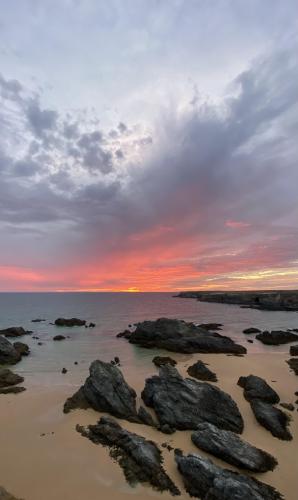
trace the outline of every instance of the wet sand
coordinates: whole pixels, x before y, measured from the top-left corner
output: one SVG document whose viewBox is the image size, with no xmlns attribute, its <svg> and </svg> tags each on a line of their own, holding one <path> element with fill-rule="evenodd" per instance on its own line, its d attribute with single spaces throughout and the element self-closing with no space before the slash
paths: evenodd
<svg viewBox="0 0 298 500">
<path fill-rule="evenodd" d="M 170 499 L 171 495 L 158 493 L 146 486 L 130 487 L 126 482 L 121 469 L 109 456 L 109 451 L 100 445 L 95 445 L 75 431 L 76 424 L 86 425 L 97 422 L 101 415 L 93 410 L 76 410 L 67 415 L 62 412 L 64 402 L 76 389 L 65 375 L 61 375 L 61 385 L 57 387 L 46 387 L 24 382 L 28 390 L 18 395 L 0 395 L 0 439 L 2 451 L 0 458 L 0 484 L 13 494 L 26 500 L 93 500 L 103 499 L 124 500 L 136 498 L 144 500 L 155 498 Z M 241 357 L 222 355 L 191 355 L 187 356 L 171 354 L 178 362 L 177 368 L 185 376 L 187 366 L 200 359 L 209 364 L 210 369 L 216 372 L 219 381 L 216 385 L 229 393 L 236 401 L 243 416 L 245 424 L 243 438 L 274 455 L 278 460 L 279 464 L 273 472 L 255 475 L 258 479 L 274 486 L 283 494 L 286 500 L 296 500 L 298 483 L 298 455 L 297 450 L 298 428 L 298 419 L 297 404 L 294 412 L 289 412 L 292 417 L 290 428 L 294 441 L 282 441 L 274 437 L 257 423 L 249 405 L 243 397 L 243 390 L 236 385 L 240 375 L 254 374 L 265 378 L 279 394 L 282 402 L 293 403 L 298 399 L 294 394 L 298 389 L 298 378 L 291 372 L 285 361 L 290 356 L 278 353 L 268 354 L 251 354 Z M 120 421 L 122 426 L 151 439 L 160 444 L 166 442 L 187 452 L 193 452 L 206 456 L 191 443 L 190 432 L 177 432 L 173 435 L 165 435 L 149 427 Z M 190 498 L 184 489 L 181 478 L 177 472 L 172 453 L 162 448 L 165 468 L 182 492 L 181 499 Z M 144 379 L 133 370 L 124 366 L 122 370 L 128 383 L 134 387 L 139 395 L 144 385 Z M 229 465 L 208 455 L 213 461 L 227 468 L 233 469 Z M 153 363 L 151 374 L 157 373 Z"/>
</svg>

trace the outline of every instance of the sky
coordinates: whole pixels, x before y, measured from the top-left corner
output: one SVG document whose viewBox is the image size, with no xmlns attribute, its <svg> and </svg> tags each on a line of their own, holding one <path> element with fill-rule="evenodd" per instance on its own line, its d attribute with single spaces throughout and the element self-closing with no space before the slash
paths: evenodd
<svg viewBox="0 0 298 500">
<path fill-rule="evenodd" d="M 151 291 L 267 289 L 298 288 L 298 4 L 296 0 L 61 0 L 0 0 L 0 291 Z"/>
</svg>

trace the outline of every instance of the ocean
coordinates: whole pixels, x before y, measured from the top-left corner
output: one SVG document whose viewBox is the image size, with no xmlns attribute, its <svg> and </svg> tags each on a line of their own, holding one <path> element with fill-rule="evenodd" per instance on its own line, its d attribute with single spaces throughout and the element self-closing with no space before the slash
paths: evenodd
<svg viewBox="0 0 298 500">
<path fill-rule="evenodd" d="M 26 386 L 31 385 L 47 386 L 68 384 L 73 386 L 81 383 L 88 372 L 89 365 L 95 358 L 108 361 L 118 355 L 123 366 L 135 369 L 138 376 L 143 376 L 152 370 L 152 357 L 163 352 L 157 349 L 148 350 L 130 344 L 124 339 L 117 339 L 116 335 L 131 324 L 148 319 L 156 319 L 160 317 L 178 318 L 197 323 L 217 322 L 224 324 L 222 332 L 247 348 L 248 352 L 256 353 L 273 352 L 288 352 L 289 345 L 269 347 L 256 340 L 252 344 L 247 342 L 248 338 L 254 339 L 254 335 L 243 335 L 243 329 L 252 326 L 265 330 L 294 328 L 298 327 L 298 312 L 261 311 L 252 309 L 243 309 L 235 305 L 220 304 L 199 302 L 193 299 L 173 298 L 174 293 L 0 293 L 0 329 L 12 326 L 21 326 L 35 333 L 19 339 L 29 345 L 31 354 L 17 365 L 16 371 L 26 377 Z M 83 327 L 63 328 L 49 324 L 59 317 L 76 317 L 96 323 L 96 327 L 92 329 Z M 53 341 L 53 337 L 59 333 L 70 337 L 60 342 Z M 34 318 L 44 318 L 46 322 L 32 323 Z M 60 373 L 64 366 L 69 372 L 64 376 Z M 38 336 L 40 340 L 35 340 L 31 336 Z"/>
</svg>

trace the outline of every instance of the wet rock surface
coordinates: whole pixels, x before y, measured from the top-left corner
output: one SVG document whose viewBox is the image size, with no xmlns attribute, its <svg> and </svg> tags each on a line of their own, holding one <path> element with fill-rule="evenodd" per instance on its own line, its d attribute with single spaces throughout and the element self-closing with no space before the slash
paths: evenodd
<svg viewBox="0 0 298 500">
<path fill-rule="evenodd" d="M 208 452 L 232 465 L 255 472 L 265 472 L 274 469 L 277 464 L 277 460 L 273 456 L 266 452 L 253 446 L 247 442 L 242 440 L 238 435 L 230 431 L 221 430 L 209 423 L 200 423 L 196 431 L 192 433 L 191 437 L 192 441 L 196 446 L 204 451 Z"/>
<path fill-rule="evenodd" d="M 288 366 L 289 364 L 290 369 L 294 371 L 295 375 L 298 375 L 298 358 L 292 358 L 288 360 L 287 359 Z"/>
<path fill-rule="evenodd" d="M 185 487 L 190 496 L 196 497 L 202 500 L 281 500 L 283 497 L 276 489 L 264 483 L 252 478 L 217 466 L 210 460 L 201 457 L 195 454 L 184 456 L 180 453 L 176 453 L 175 457 L 178 469 L 182 475 Z"/>
<path fill-rule="evenodd" d="M 257 335 L 256 336 L 256 340 L 257 339 L 266 345 L 279 345 L 288 343 L 296 341 L 298 341 L 298 335 L 288 331 L 275 330 L 277 331 L 265 331 Z"/>
<path fill-rule="evenodd" d="M 0 364 L 14 364 L 21 360 L 21 355 L 14 347 L 5 337 L 1 336 L 0 337 Z"/>
<path fill-rule="evenodd" d="M 270 404 L 260 400 L 256 399 L 250 402 L 253 412 L 258 422 L 269 431 L 270 431 L 272 435 L 282 440 L 291 440 L 292 436 L 287 427 L 288 427 L 290 421 L 290 417 L 286 413 Z"/>
<path fill-rule="evenodd" d="M 139 410 L 138 411 L 138 415 L 140 422 L 153 427 L 156 427 L 156 424 L 152 416 L 144 406 L 140 406 Z"/>
<path fill-rule="evenodd" d="M 159 374 L 147 379 L 145 383 L 145 387 L 142 393 L 142 398 L 148 407 L 152 407 L 155 411 L 161 426 L 167 425 L 171 429 L 195 429 L 199 423 L 206 421 L 212 423 L 218 427 L 236 432 L 241 433 L 243 429 L 243 419 L 235 402 L 230 396 L 219 388 L 205 382 L 201 382 L 191 379 L 184 379 L 175 368 L 169 365 L 166 365 L 159 368 Z"/>
<path fill-rule="evenodd" d="M 21 376 L 11 371 L 10 369 L 1 367 L 3 368 L 0 368 L 0 387 L 13 386 L 23 382 L 24 378 Z"/>
<path fill-rule="evenodd" d="M 175 360 L 170 357 L 166 356 L 157 356 L 152 359 L 153 364 L 155 364 L 155 366 L 159 367 L 166 364 L 171 364 L 169 365 L 174 366 L 178 363 Z"/>
<path fill-rule="evenodd" d="M 77 326 L 83 326 L 87 323 L 85 322 L 87 321 L 76 318 L 59 318 L 55 320 L 55 325 L 58 326 L 70 327 Z"/>
<path fill-rule="evenodd" d="M 145 321 L 137 324 L 136 330 L 129 334 L 129 342 L 135 344 L 148 348 L 158 347 L 174 352 L 189 353 L 194 353 L 198 352 L 205 353 L 234 353 L 243 354 L 247 352 L 243 346 L 236 344 L 231 338 L 223 336 L 218 333 L 209 331 L 204 328 L 200 328 L 193 323 L 188 323 L 182 320 L 161 318 L 155 321 Z"/>
<path fill-rule="evenodd" d="M 244 389 L 244 396 L 246 400 L 250 401 L 254 399 L 259 399 L 265 402 L 273 404 L 278 403 L 280 399 L 278 395 L 274 389 L 272 389 L 266 381 L 260 377 L 252 375 L 245 377 L 240 377 L 238 381 L 238 385 Z"/>
<path fill-rule="evenodd" d="M 18 341 L 13 343 L 13 346 L 18 353 L 22 356 L 27 356 L 30 354 L 30 350 L 28 345 L 24 343 Z"/>
<path fill-rule="evenodd" d="M 195 378 L 199 380 L 217 382 L 217 378 L 216 374 L 209 369 L 203 361 L 199 360 L 198 361 L 189 367 L 188 366 L 187 372 L 190 376 Z"/>
<path fill-rule="evenodd" d="M 11 327 L 4 329 L 0 330 L 0 335 L 4 335 L 6 337 L 17 337 L 25 335 L 29 333 L 29 331 L 27 331 L 22 327 Z"/>
<path fill-rule="evenodd" d="M 112 458 L 116 460 L 121 467 L 129 484 L 133 486 L 139 483 L 148 483 L 155 489 L 161 492 L 168 491 L 173 495 L 179 495 L 180 491 L 166 473 L 162 466 L 163 461 L 161 452 L 155 443 L 147 440 L 143 437 L 123 429 L 116 421 L 109 417 L 102 417 L 96 425 L 91 425 L 86 428 L 77 426 L 77 430 L 84 436 L 88 438 L 96 444 L 101 444 L 110 448 L 110 454 Z"/>
<path fill-rule="evenodd" d="M 121 372 L 117 366 L 97 360 L 90 365 L 90 374 L 81 388 L 70 398 L 66 402 L 64 406 L 64 412 L 67 412 L 77 407 L 80 408 L 86 406 L 86 403 L 95 410 L 109 413 L 113 416 L 135 422 L 139 421 L 136 409 L 136 392 L 126 382 Z"/>
</svg>

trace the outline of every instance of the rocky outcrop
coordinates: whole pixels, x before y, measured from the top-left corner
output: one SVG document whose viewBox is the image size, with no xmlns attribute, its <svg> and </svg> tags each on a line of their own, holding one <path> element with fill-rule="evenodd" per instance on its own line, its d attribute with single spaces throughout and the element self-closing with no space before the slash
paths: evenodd
<svg viewBox="0 0 298 500">
<path fill-rule="evenodd" d="M 0 330 L 0 335 L 2 335 L 6 337 L 17 337 L 22 336 L 31 332 L 27 331 L 22 327 L 10 327 L 5 329 Z"/>
<path fill-rule="evenodd" d="M 217 330 L 221 330 L 223 325 L 224 324 L 218 323 L 204 323 L 197 325 L 201 328 L 203 328 L 207 330 L 213 331 Z"/>
<path fill-rule="evenodd" d="M 22 392 L 26 390 L 26 388 L 21 386 L 10 386 L 8 387 L 0 388 L 0 394 L 17 394 Z M 1 500 L 1 496 L 0 498 Z"/>
<path fill-rule="evenodd" d="M 155 489 L 161 492 L 167 491 L 174 495 L 179 495 L 180 491 L 166 473 L 162 465 L 163 461 L 161 451 L 155 443 L 147 440 L 143 437 L 125 430 L 114 420 L 108 417 L 102 417 L 96 425 L 89 425 L 86 429 L 77 425 L 77 430 L 84 436 L 88 438 L 96 444 L 101 444 L 110 448 L 110 456 L 115 459 L 122 468 L 128 484 L 134 485 L 138 483 L 148 483 Z"/>
<path fill-rule="evenodd" d="M 0 368 L 0 387 L 14 386 L 24 381 L 23 377 L 11 371 L 10 369 L 6 368 Z"/>
<path fill-rule="evenodd" d="M 92 363 L 89 370 L 90 374 L 81 388 L 70 398 L 66 402 L 64 406 L 64 412 L 66 413 L 72 409 L 89 406 L 98 411 L 109 413 L 118 418 L 122 418 L 134 422 L 139 422 L 136 409 L 136 392 L 126 382 L 120 370 L 117 366 L 97 360 Z"/>
<path fill-rule="evenodd" d="M 257 335 L 256 336 L 256 340 L 257 339 L 266 345 L 279 345 L 288 343 L 296 341 L 298 341 L 298 335 L 293 333 L 289 331 L 283 331 L 277 330 L 275 331 L 265 331 Z"/>
<path fill-rule="evenodd" d="M 238 385 L 244 389 L 244 396 L 246 400 L 250 401 L 254 399 L 259 399 L 265 402 L 273 404 L 278 403 L 280 399 L 277 393 L 269 386 L 265 380 L 260 377 L 252 375 L 245 377 L 240 377 L 238 381 Z"/>
<path fill-rule="evenodd" d="M 194 323 L 188 323 L 184 321 L 175 319 L 161 318 L 155 321 L 145 321 L 137 324 L 136 330 L 131 333 L 129 337 L 129 343 L 136 344 L 148 348 L 154 348 L 154 347 L 166 349 L 173 352 L 190 353 L 228 353 L 241 354 L 246 353 L 246 349 L 242 346 L 235 343 L 232 339 L 196 326 Z"/>
<path fill-rule="evenodd" d="M 272 435 L 282 440 L 291 440 L 292 438 L 291 434 L 287 428 L 290 421 L 290 417 L 286 413 L 266 402 L 256 399 L 250 402 L 253 412 L 258 422 L 264 427 L 271 432 Z"/>
<path fill-rule="evenodd" d="M 295 346 L 291 346 L 290 349 L 290 355 L 293 356 L 298 356 L 298 345 L 293 345 Z"/>
<path fill-rule="evenodd" d="M 190 376 L 195 378 L 199 380 L 217 382 L 217 378 L 216 374 L 209 369 L 203 361 L 199 360 L 198 361 L 189 367 L 188 366 L 187 372 Z"/>
<path fill-rule="evenodd" d="M 87 321 L 76 318 L 68 318 L 70 319 L 64 318 L 59 318 L 55 320 L 55 325 L 58 326 L 68 327 L 79 326 L 83 326 L 87 323 L 85 322 Z"/>
<path fill-rule="evenodd" d="M 220 428 L 230 430 L 241 433 L 243 429 L 243 420 L 236 404 L 231 397 L 220 389 L 212 385 L 205 382 L 201 382 L 191 379 L 184 379 L 175 368 L 169 365 L 160 367 L 160 373 L 146 380 L 145 387 L 142 393 L 142 398 L 148 407 L 152 407 L 155 411 L 161 426 L 161 431 L 165 425 L 170 432 L 176 429 L 182 430 L 186 429 L 195 430 L 200 422 L 209 422 Z"/>
<path fill-rule="evenodd" d="M 20 500 L 22 499 L 18 499 L 14 496 L 7 492 L 4 488 L 0 486 L 0 500 Z"/>
<path fill-rule="evenodd" d="M 159 367 L 166 364 L 171 364 L 169 365 L 174 366 L 178 363 L 175 360 L 168 356 L 157 356 L 153 358 L 152 361 L 155 365 L 155 366 Z"/>
<path fill-rule="evenodd" d="M 28 356 L 30 353 L 29 347 L 27 344 L 20 342 L 15 342 L 14 341 L 13 346 L 18 353 L 22 356 Z"/>
<path fill-rule="evenodd" d="M 248 334 L 261 333 L 261 329 L 260 331 L 259 329 L 254 327 L 249 327 L 251 328 L 247 328 L 243 330 L 243 331 L 244 334 Z"/>
<path fill-rule="evenodd" d="M 287 361 L 287 362 L 290 367 L 290 369 L 294 371 L 295 375 L 298 375 L 298 358 L 292 358 L 288 360 Z"/>
<path fill-rule="evenodd" d="M 151 427 L 155 427 L 157 426 L 151 414 L 142 406 L 141 405 L 138 411 L 138 415 L 140 422 L 146 425 L 153 426 Z"/>
<path fill-rule="evenodd" d="M 0 364 L 14 364 L 21 360 L 21 355 L 14 347 L 5 337 L 1 336 L 0 337 Z"/>
<path fill-rule="evenodd" d="M 178 468 L 183 477 L 185 487 L 190 496 L 196 497 L 204 500 L 282 500 L 282 496 L 277 490 L 270 486 L 251 477 L 233 472 L 215 465 L 212 461 L 201 457 L 195 454 L 184 456 L 180 453 L 176 453 L 175 457 Z"/>
<path fill-rule="evenodd" d="M 191 434 L 192 441 L 196 446 L 204 451 L 208 452 L 234 466 L 254 472 L 265 472 L 274 469 L 277 464 L 277 460 L 267 452 L 255 447 L 244 441 L 236 434 L 230 431 L 221 430 L 209 423 L 205 422 L 198 425 L 197 430 Z"/>
</svg>

